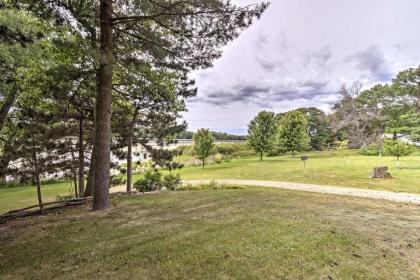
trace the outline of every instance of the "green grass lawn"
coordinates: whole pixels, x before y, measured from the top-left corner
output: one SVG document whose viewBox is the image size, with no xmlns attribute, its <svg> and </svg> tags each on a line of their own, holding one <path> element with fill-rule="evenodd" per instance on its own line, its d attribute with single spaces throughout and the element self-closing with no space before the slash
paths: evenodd
<svg viewBox="0 0 420 280">
<path fill-rule="evenodd" d="M 309 153 L 309 158 L 305 169 L 299 157 L 293 158 L 289 156 L 273 157 L 266 157 L 262 163 L 258 158 L 244 159 L 235 159 L 229 162 L 224 162 L 207 166 L 203 169 L 199 167 L 188 167 L 179 171 L 184 179 L 246 179 L 284 181 L 363 188 L 401 192 L 420 193 L 420 156 L 401 157 L 401 169 L 395 169 L 395 157 L 386 157 L 364 156 L 358 155 L 356 151 L 347 151 L 343 158 L 338 154 L 329 152 Z M 35 187 L 20 187 L 12 189 L 0 189 L 0 213 L 37 203 Z M 44 202 L 55 200 L 57 195 L 67 195 L 73 190 L 69 182 L 64 184 L 48 185 L 43 186 Z M 369 179 L 373 167 L 387 164 L 394 179 L 390 180 Z M 141 175 L 135 175 L 134 180 L 138 179 Z"/>
<path fill-rule="evenodd" d="M 67 210 L 63 213 L 18 220 L 0 225 L 0 279 L 213 279 L 420 279 L 420 206 L 357 198 L 261 188 L 247 188 L 235 190 L 170 192 L 113 198 L 113 208 L 100 212 L 91 212 L 87 206 Z"/>
<path fill-rule="evenodd" d="M 38 203 L 37 198 L 36 186 L 22 186 L 12 188 L 0 189 L 0 214 L 10 210 L 22 208 L 26 206 L 34 205 Z M 48 202 L 55 201 L 58 195 L 62 196 L 67 195 L 74 193 L 74 188 L 70 182 L 66 183 L 62 183 L 43 185 L 42 188 L 43 202 Z"/>
</svg>

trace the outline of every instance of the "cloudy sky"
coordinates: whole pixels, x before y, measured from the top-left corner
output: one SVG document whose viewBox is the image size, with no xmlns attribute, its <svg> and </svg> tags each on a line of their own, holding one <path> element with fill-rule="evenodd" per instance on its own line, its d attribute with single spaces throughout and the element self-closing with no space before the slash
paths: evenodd
<svg viewBox="0 0 420 280">
<path fill-rule="evenodd" d="M 366 87 L 389 81 L 399 70 L 420 65 L 420 40 L 418 28 L 420 24 L 420 0 L 272 0 L 271 5 L 261 19 L 257 21 L 236 40 L 225 47 L 223 57 L 215 62 L 214 68 L 198 71 L 192 74 L 198 85 L 198 96 L 187 101 L 189 112 L 184 115 L 189 125 L 189 130 L 195 130 L 203 127 L 238 134 L 245 134 L 248 121 L 259 111 L 265 109 L 281 112 L 300 107 L 315 106 L 327 111 L 337 97 L 336 91 L 344 83 L 349 85 L 358 80 Z M 238 4 L 243 5 L 262 2 L 258 0 L 233 0 Z"/>
</svg>

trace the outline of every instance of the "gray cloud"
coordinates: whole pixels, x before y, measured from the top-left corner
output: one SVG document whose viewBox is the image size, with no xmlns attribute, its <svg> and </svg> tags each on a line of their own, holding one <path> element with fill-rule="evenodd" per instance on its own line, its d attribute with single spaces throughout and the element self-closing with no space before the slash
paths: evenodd
<svg viewBox="0 0 420 280">
<path fill-rule="evenodd" d="M 374 44 L 363 50 L 359 51 L 345 59 L 345 61 L 350 61 L 355 63 L 357 69 L 363 71 L 367 72 L 375 79 L 382 81 L 387 81 L 393 76 L 387 64 L 387 60 L 386 59 L 383 51 L 376 46 Z"/>
<path fill-rule="evenodd" d="M 255 53 L 254 54 L 255 59 L 259 66 L 264 70 L 268 72 L 272 72 L 279 68 L 285 67 L 282 60 L 282 56 L 288 48 L 287 43 L 285 36 L 283 32 L 277 33 L 278 36 L 265 34 L 264 32 L 260 32 L 254 42 L 253 48 Z M 273 54 L 273 48 L 275 48 L 277 53 L 275 57 Z"/>
<path fill-rule="evenodd" d="M 307 66 L 312 63 L 318 67 L 322 67 L 332 58 L 333 54 L 331 49 L 328 45 L 318 50 L 310 51 L 307 52 L 304 57 L 304 65 Z"/>
<path fill-rule="evenodd" d="M 292 101 L 301 99 L 310 100 L 315 100 L 323 96 L 334 94 L 336 94 L 327 89 L 328 81 L 308 80 L 303 81 L 297 81 L 287 87 L 283 85 L 270 85 L 261 83 L 256 85 L 236 85 L 230 88 L 216 90 L 212 90 L 194 98 L 188 101 L 193 102 L 205 103 L 220 106 L 228 106 L 234 103 L 250 103 L 258 105 L 265 108 L 272 107 L 274 102 Z"/>
</svg>

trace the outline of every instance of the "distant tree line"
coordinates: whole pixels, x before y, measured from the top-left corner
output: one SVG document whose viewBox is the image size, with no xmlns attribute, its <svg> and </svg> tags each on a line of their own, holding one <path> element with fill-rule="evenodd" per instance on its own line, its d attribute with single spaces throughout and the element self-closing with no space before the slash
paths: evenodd
<svg viewBox="0 0 420 280">
<path fill-rule="evenodd" d="M 211 131 L 210 132 L 215 140 L 223 141 L 224 140 L 246 140 L 246 136 L 242 135 L 235 135 L 223 132 Z M 179 132 L 176 136 L 176 139 L 193 139 L 194 133 L 195 132 L 188 131 L 184 131 L 180 133 Z"/>
</svg>

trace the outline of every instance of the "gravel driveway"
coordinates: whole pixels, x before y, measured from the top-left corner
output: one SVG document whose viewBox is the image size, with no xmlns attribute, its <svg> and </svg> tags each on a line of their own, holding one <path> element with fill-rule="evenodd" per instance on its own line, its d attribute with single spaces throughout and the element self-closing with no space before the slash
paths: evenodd
<svg viewBox="0 0 420 280">
<path fill-rule="evenodd" d="M 269 187 L 276 188 L 311 192 L 332 194 L 371 198 L 377 199 L 381 199 L 399 202 L 410 203 L 420 205 L 420 194 L 400 193 L 386 191 L 382 191 L 358 188 L 342 187 L 335 186 L 319 185 L 298 183 L 294 183 L 274 181 L 245 180 L 185 180 L 184 183 L 197 184 L 206 184 L 214 181 L 220 184 L 225 184 L 249 186 Z"/>
</svg>

